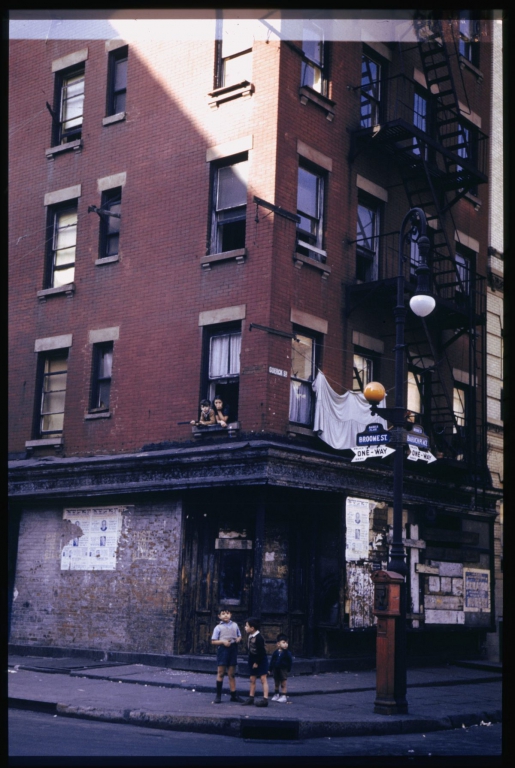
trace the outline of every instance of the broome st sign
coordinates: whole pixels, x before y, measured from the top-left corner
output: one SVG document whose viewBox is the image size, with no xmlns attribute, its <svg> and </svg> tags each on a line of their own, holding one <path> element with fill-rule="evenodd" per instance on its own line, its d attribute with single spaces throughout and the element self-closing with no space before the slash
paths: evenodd
<svg viewBox="0 0 515 768">
<path fill-rule="evenodd" d="M 363 432 L 357 434 L 357 447 L 352 448 L 355 454 L 351 462 L 363 461 L 369 458 L 376 457 L 383 458 L 396 450 L 387 445 L 391 438 L 390 433 L 386 431 L 382 425 L 378 423 L 373 423 L 368 425 Z"/>
</svg>

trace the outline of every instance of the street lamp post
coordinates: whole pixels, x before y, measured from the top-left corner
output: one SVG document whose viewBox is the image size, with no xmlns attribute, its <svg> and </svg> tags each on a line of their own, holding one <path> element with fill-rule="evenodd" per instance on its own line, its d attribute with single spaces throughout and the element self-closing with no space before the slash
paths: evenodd
<svg viewBox="0 0 515 768">
<path fill-rule="evenodd" d="M 405 398 L 405 320 L 407 311 L 404 299 L 404 290 L 403 247 L 406 236 L 411 240 L 418 229 L 419 235 L 416 241 L 420 256 L 420 262 L 416 270 L 417 282 L 415 293 L 410 300 L 410 306 L 413 312 L 421 317 L 427 316 L 435 308 L 435 301 L 431 294 L 429 269 L 427 259 L 430 243 L 426 234 L 427 220 L 423 210 L 415 207 L 409 210 L 402 222 L 399 239 L 399 254 L 397 284 L 397 301 L 394 313 L 396 332 L 395 355 L 395 404 L 393 408 L 379 408 L 378 403 L 382 398 L 378 393 L 377 383 L 373 382 L 365 388 L 364 394 L 371 404 L 372 413 L 382 416 L 393 424 L 391 444 L 395 449 L 393 480 L 393 534 L 388 566 L 388 572 L 402 576 L 398 607 L 399 615 L 395 622 L 393 652 L 388 652 L 385 662 L 390 665 L 388 679 L 392 681 L 392 689 L 387 697 L 382 694 L 380 703 L 376 700 L 375 711 L 385 714 L 405 714 L 408 710 L 406 695 L 406 587 L 405 580 L 407 569 L 402 535 L 404 452 L 406 419 Z M 411 221 L 411 232 L 404 236 L 407 221 Z M 380 394 L 385 389 L 380 385 Z"/>
</svg>

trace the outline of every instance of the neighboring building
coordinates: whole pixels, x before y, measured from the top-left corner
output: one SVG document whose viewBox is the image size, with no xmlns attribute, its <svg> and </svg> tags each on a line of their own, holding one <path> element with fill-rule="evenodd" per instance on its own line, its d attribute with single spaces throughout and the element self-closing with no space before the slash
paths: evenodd
<svg viewBox="0 0 515 768">
<path fill-rule="evenodd" d="M 498 493 L 487 467 L 486 321 L 489 193 L 488 186 L 492 21 L 460 12 L 443 21 L 420 17 L 377 23 L 320 13 L 317 19 L 215 19 L 131 23 L 114 17 L 92 22 L 12 22 L 10 46 L 10 342 L 11 644 L 144 653 L 205 654 L 220 605 L 229 605 L 240 624 L 249 613 L 260 615 L 267 641 L 286 630 L 294 655 L 374 659 L 371 572 L 386 565 L 392 522 L 392 459 L 352 461 L 357 432 L 376 420 L 360 392 L 369 380 L 381 380 L 393 402 L 396 282 L 401 221 L 412 207 L 423 208 L 429 224 L 434 312 L 423 322 L 408 311 L 406 318 L 407 409 L 428 436 L 437 462 L 405 461 L 404 528 L 409 570 L 408 652 L 412 658 L 479 657 L 493 622 L 494 526 Z M 229 407 L 228 426 L 192 426 L 204 397 Z M 407 298 L 414 290 L 419 248 L 403 243 Z M 343 419 L 326 421 L 320 437 L 320 408 L 336 391 Z"/>
<path fill-rule="evenodd" d="M 488 463 L 494 489 L 502 491 L 504 486 L 503 437 L 504 414 L 503 409 L 503 385 L 504 327 L 503 316 L 504 288 L 504 227 L 503 132 L 503 27 L 501 19 L 496 19 L 493 24 L 492 110 L 492 121 L 490 142 L 491 162 L 490 187 L 491 192 L 487 284 L 487 419 Z M 496 632 L 487 635 L 487 652 L 492 660 L 502 660 L 503 592 L 503 502 L 501 497 L 498 502 L 498 514 L 494 526 L 495 620 Z"/>
</svg>

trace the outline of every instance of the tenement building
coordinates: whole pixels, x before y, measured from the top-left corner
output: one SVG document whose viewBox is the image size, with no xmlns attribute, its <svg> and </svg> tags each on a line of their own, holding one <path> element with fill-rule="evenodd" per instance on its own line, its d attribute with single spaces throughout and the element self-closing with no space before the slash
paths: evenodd
<svg viewBox="0 0 515 768">
<path fill-rule="evenodd" d="M 387 406 L 395 404 L 395 291 L 402 274 L 406 307 L 416 288 L 422 252 L 417 245 L 427 221 L 429 282 L 437 307 L 424 319 L 406 309 L 404 371 L 406 430 L 419 438 L 404 445 L 403 530 L 407 568 L 409 658 L 478 658 L 495 623 L 494 521 L 500 492 L 487 466 L 486 330 L 488 271 L 489 148 L 493 18 L 464 11 L 380 19 L 324 12 L 310 18 L 211 11 L 203 19 L 98 17 L 93 20 L 14 14 L 10 25 L 9 322 L 10 640 L 14 647 L 84 649 L 112 653 L 178 655 L 211 653 L 210 637 L 220 606 L 229 606 L 240 626 L 249 614 L 258 615 L 268 644 L 283 630 L 295 656 L 373 660 L 375 640 L 371 573 L 386 566 L 392 537 L 392 454 L 353 450 L 370 423 L 379 424 L 362 392 L 372 379 L 385 385 Z"/>
</svg>

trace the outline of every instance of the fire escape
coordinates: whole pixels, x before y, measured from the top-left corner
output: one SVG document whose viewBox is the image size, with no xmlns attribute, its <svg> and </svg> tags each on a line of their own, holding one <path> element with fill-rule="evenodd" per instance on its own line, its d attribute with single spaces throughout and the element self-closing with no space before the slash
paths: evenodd
<svg viewBox="0 0 515 768">
<path fill-rule="evenodd" d="M 455 41 L 444 41 L 440 22 L 434 20 L 420 31 L 417 45 L 426 88 L 402 74 L 393 77 L 383 84 L 386 94 L 373 124 L 354 132 L 351 159 L 363 153 L 387 153 L 393 158 L 406 194 L 409 208 L 418 207 L 424 210 L 432 243 L 430 262 L 434 295 L 437 303 L 435 311 L 426 319 L 410 317 L 406 325 L 406 356 L 410 369 L 420 371 L 416 379 L 423 405 L 422 424 L 439 456 L 467 469 L 471 480 L 476 485 L 486 483 L 486 293 L 485 279 L 456 256 L 453 206 L 468 193 L 475 194 L 478 185 L 486 182 L 487 137 L 467 117 L 467 108 L 459 103 L 450 59 L 459 52 Z M 379 268 L 374 281 L 347 286 L 347 314 L 352 313 L 361 302 L 373 300 L 393 285 L 398 268 L 397 246 L 398 232 L 378 237 Z M 458 343 L 462 368 L 467 367 L 466 402 L 457 407 L 453 363 Z M 406 285 L 408 293 L 418 251 L 406 243 L 405 250 Z M 367 97 L 361 89 L 362 103 Z M 463 366 L 464 349 L 467 359 Z"/>
</svg>

